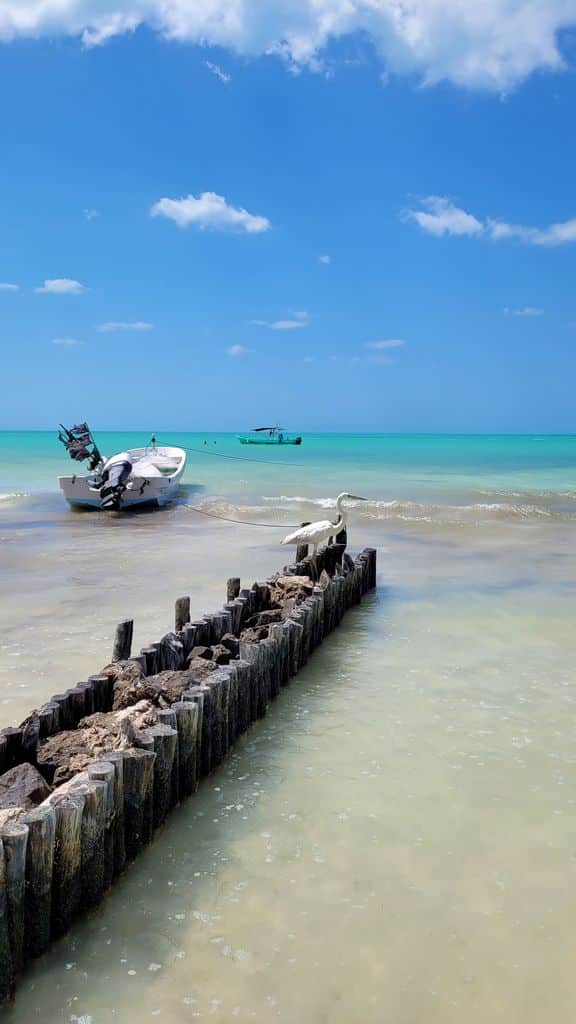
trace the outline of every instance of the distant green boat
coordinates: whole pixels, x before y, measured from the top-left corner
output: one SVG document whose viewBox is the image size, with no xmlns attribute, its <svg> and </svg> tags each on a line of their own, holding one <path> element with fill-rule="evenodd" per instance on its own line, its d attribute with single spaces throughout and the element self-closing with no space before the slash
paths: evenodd
<svg viewBox="0 0 576 1024">
<path fill-rule="evenodd" d="M 295 435 L 287 433 L 284 428 L 277 426 L 272 427 L 264 427 L 254 428 L 246 434 L 241 435 L 237 435 L 239 441 L 243 444 L 268 445 L 298 445 L 302 444 L 302 437 L 299 435 Z"/>
</svg>

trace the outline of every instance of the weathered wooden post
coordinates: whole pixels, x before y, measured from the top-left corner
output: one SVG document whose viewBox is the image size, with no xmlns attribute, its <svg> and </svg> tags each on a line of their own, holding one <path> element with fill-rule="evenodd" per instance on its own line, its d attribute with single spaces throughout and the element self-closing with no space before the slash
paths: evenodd
<svg viewBox="0 0 576 1024">
<path fill-rule="evenodd" d="M 292 665 L 292 674 L 296 675 L 304 663 L 304 627 L 302 621 L 294 615 L 290 618 L 293 642 L 292 647 L 293 660 Z"/>
<path fill-rule="evenodd" d="M 18 765 L 22 762 L 22 757 L 23 751 L 22 747 L 23 737 L 23 728 L 7 727 L 1 730 L 1 736 L 4 737 L 5 743 L 4 758 L 5 756 L 5 766 L 4 771 L 8 770 Z"/>
<path fill-rule="evenodd" d="M 124 868 L 126 859 L 125 846 L 124 799 L 124 763 L 126 755 L 125 751 L 106 752 L 106 761 L 114 766 L 114 814 L 113 825 L 114 835 L 114 875 L 119 874 Z"/>
<path fill-rule="evenodd" d="M 158 719 L 160 724 L 168 727 L 175 731 L 176 734 L 174 754 L 172 764 L 170 798 L 169 807 L 173 807 L 177 805 L 180 799 L 179 755 L 179 744 L 176 713 L 171 709 L 158 709 Z"/>
<path fill-rule="evenodd" d="M 261 641 L 260 644 L 266 678 L 266 690 L 267 704 L 276 696 L 280 689 L 280 685 L 277 672 L 276 659 L 276 644 L 271 635 L 269 637 Z"/>
<path fill-rule="evenodd" d="M 76 690 L 83 694 L 83 707 L 81 717 L 86 717 L 94 713 L 94 688 L 92 682 L 85 680 L 87 681 L 81 681 L 76 684 Z"/>
<path fill-rule="evenodd" d="M 55 705 L 58 709 L 57 718 L 58 716 L 58 730 L 66 730 L 72 728 L 72 722 L 70 712 L 70 701 L 68 693 L 56 693 L 50 699 L 50 704 Z"/>
<path fill-rule="evenodd" d="M 178 632 L 183 629 L 186 624 L 190 622 L 190 596 L 185 596 L 177 599 L 175 603 L 175 631 Z"/>
<path fill-rule="evenodd" d="M 25 721 L 21 726 L 22 730 L 22 761 L 27 762 L 33 765 L 37 765 L 37 751 L 39 743 L 40 721 L 38 712 L 34 711 Z"/>
<path fill-rule="evenodd" d="M 238 734 L 241 735 L 248 729 L 252 719 L 252 699 L 251 695 L 252 683 L 252 667 L 250 662 L 245 658 L 243 658 L 239 648 L 239 657 L 236 663 L 238 682 Z"/>
<path fill-rule="evenodd" d="M 179 732 L 167 725 L 159 724 L 149 728 L 148 733 L 152 737 L 154 752 L 156 756 L 154 766 L 153 797 L 153 825 L 156 830 L 164 821 L 172 803 L 172 771 Z"/>
<path fill-rule="evenodd" d="M 232 577 L 227 580 L 227 602 L 231 602 L 235 600 L 238 596 L 240 592 L 241 584 L 240 578 Z"/>
<path fill-rule="evenodd" d="M 114 828 L 115 798 L 115 765 L 107 760 L 103 760 L 89 765 L 88 774 L 90 780 L 102 782 L 106 785 L 104 800 L 104 850 L 103 889 L 106 890 L 110 885 L 114 875 L 114 843 L 115 839 Z"/>
<path fill-rule="evenodd" d="M 242 596 L 238 596 L 232 603 L 233 608 L 235 609 L 234 620 L 234 632 L 237 636 L 239 634 L 247 614 L 247 602 Z"/>
<path fill-rule="evenodd" d="M 371 547 L 366 549 L 365 549 L 369 557 L 370 570 L 369 573 L 369 589 L 376 589 L 377 579 L 377 549 Z"/>
<path fill-rule="evenodd" d="M 112 709 L 113 697 L 113 677 L 108 675 L 91 675 L 88 680 L 92 687 L 93 703 L 94 712 L 99 711 L 107 712 Z"/>
<path fill-rule="evenodd" d="M 224 669 L 218 669 L 210 675 L 206 682 L 207 686 L 216 694 L 215 704 L 217 709 L 217 714 L 213 721 L 213 752 L 214 758 L 213 769 L 222 762 L 226 754 L 228 737 L 227 725 L 229 687 L 228 675 Z"/>
<path fill-rule="evenodd" d="M 204 759 L 208 762 L 211 755 L 210 750 L 211 736 L 208 724 L 210 713 L 210 695 L 207 687 L 198 685 L 189 688 L 182 696 L 183 701 L 196 704 L 198 713 L 198 720 L 196 728 L 196 779 L 198 784 L 203 774 L 208 774 L 204 770 Z M 178 787 L 179 785 L 179 766 L 178 768 Z M 178 767 L 179 765 L 179 754 L 178 756 Z"/>
<path fill-rule="evenodd" d="M 342 564 L 343 557 L 345 552 L 345 545 L 340 543 L 333 544 L 333 557 L 334 559 L 333 572 L 336 572 L 338 566 Z"/>
<path fill-rule="evenodd" d="M 241 640 L 239 647 L 240 659 L 245 662 L 250 666 L 248 675 L 247 712 L 247 726 L 259 717 L 259 684 L 258 655 L 255 645 Z"/>
<path fill-rule="evenodd" d="M 49 945 L 51 932 L 52 888 L 56 822 L 55 809 L 46 803 L 27 812 L 21 820 L 28 828 L 28 839 L 26 855 L 26 903 L 25 926 L 25 955 L 27 959 L 39 956 L 45 952 Z"/>
<path fill-rule="evenodd" d="M 8 901 L 6 881 L 6 864 L 4 846 L 0 837 L 0 1002 L 7 1002 L 13 996 L 15 980 L 11 949 Z"/>
<path fill-rule="evenodd" d="M 148 810 L 148 806 L 153 775 L 153 766 L 155 755 L 151 752 L 139 749 L 133 749 L 126 752 L 126 756 L 124 760 L 124 807 L 126 860 L 133 860 L 147 840 L 152 823 L 147 820 L 153 809 Z"/>
<path fill-rule="evenodd" d="M 206 684 L 189 687 L 184 696 L 186 701 L 193 701 L 199 708 L 197 755 L 197 778 L 210 774 L 212 757 L 212 727 L 213 705 L 213 695 Z"/>
<path fill-rule="evenodd" d="M 151 645 L 141 650 L 141 655 L 145 658 L 146 670 L 146 675 L 148 676 L 156 674 L 159 670 L 159 653 L 156 647 Z"/>
<path fill-rule="evenodd" d="M 222 762 L 222 689 L 221 684 L 218 679 L 214 680 L 211 678 L 217 673 L 212 673 L 210 677 L 207 677 L 204 684 L 210 696 L 210 747 L 211 755 L 207 774 L 211 773 Z"/>
<path fill-rule="evenodd" d="M 47 738 L 58 730 L 58 721 L 59 715 L 57 705 L 50 704 L 46 704 L 38 711 L 39 727 L 39 740 Z"/>
<path fill-rule="evenodd" d="M 14 823 L 3 827 L 0 834 L 4 849 L 7 910 L 11 952 L 12 969 L 15 978 L 20 972 L 24 964 L 25 934 L 25 888 L 26 852 L 28 837 L 28 827 L 20 823 Z"/>
<path fill-rule="evenodd" d="M 182 632 L 182 638 L 184 658 L 187 658 L 195 645 L 197 632 L 197 627 L 188 622 L 183 627 Z"/>
<path fill-rule="evenodd" d="M 85 696 L 83 690 L 76 687 L 67 690 L 66 695 L 68 698 L 68 702 L 71 725 L 72 728 L 76 728 L 80 720 L 84 717 L 85 711 Z"/>
<path fill-rule="evenodd" d="M 175 633 L 165 634 L 160 643 L 161 670 L 180 670 L 184 665 L 184 651 L 183 644 Z"/>
<path fill-rule="evenodd" d="M 154 810 L 153 806 L 154 794 L 154 776 L 155 754 L 153 750 L 147 754 L 147 760 L 144 766 L 144 797 L 143 818 L 142 841 L 143 845 L 147 845 L 152 840 L 153 834 L 153 820 Z"/>
<path fill-rule="evenodd" d="M 274 641 L 276 646 L 275 651 L 275 686 L 277 686 L 276 692 L 285 685 L 288 680 L 287 634 L 286 623 L 275 623 L 270 626 L 270 636 Z"/>
<path fill-rule="evenodd" d="M 84 795 L 78 791 L 53 795 L 49 800 L 55 810 L 55 835 L 52 900 L 52 933 L 54 937 L 59 937 L 67 931 L 80 906 L 81 887 L 82 821 L 84 805 Z"/>
<path fill-rule="evenodd" d="M 224 680 L 225 704 L 224 719 L 224 726 L 225 756 L 233 744 L 235 739 L 236 717 L 236 675 L 234 662 L 221 668 L 221 672 Z"/>
<path fill-rule="evenodd" d="M 106 797 L 107 786 L 105 782 L 88 780 L 77 787 L 84 797 L 84 804 L 81 831 L 81 906 L 86 909 L 96 906 L 101 900 L 104 890 L 105 864 L 105 843 L 104 839 L 105 829 Z"/>
<path fill-rule="evenodd" d="M 133 635 L 133 630 L 134 624 L 133 620 L 125 620 L 117 624 L 114 642 L 112 658 L 112 662 L 126 660 L 130 657 Z"/>
<path fill-rule="evenodd" d="M 177 723 L 180 791 L 181 798 L 192 794 L 197 787 L 197 752 L 196 748 L 198 727 L 198 709 L 197 704 L 190 701 L 178 701 L 171 706 L 176 715 Z"/>
</svg>

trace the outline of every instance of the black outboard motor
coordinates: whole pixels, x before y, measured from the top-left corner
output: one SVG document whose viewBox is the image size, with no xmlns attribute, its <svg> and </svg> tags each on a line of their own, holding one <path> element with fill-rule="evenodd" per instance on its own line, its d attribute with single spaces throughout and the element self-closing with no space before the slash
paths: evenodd
<svg viewBox="0 0 576 1024">
<path fill-rule="evenodd" d="M 89 470 L 94 472 L 103 460 L 101 454 L 98 449 L 87 423 L 82 423 L 69 428 L 60 425 L 59 440 L 63 443 L 72 459 L 79 462 L 87 461 Z"/>
<path fill-rule="evenodd" d="M 122 503 L 122 497 L 125 491 L 132 469 L 132 460 L 126 451 L 114 456 L 105 464 L 99 479 L 101 506 L 102 510 L 120 510 Z"/>
</svg>

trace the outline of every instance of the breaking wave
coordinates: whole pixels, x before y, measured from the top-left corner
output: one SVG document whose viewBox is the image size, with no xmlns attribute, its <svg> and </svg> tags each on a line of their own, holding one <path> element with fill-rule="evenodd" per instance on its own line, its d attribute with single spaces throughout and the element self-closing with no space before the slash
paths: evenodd
<svg viewBox="0 0 576 1024">
<path fill-rule="evenodd" d="M 509 501 L 475 502 L 468 504 L 421 503 L 414 501 L 391 500 L 387 501 L 372 500 L 348 503 L 354 517 L 372 520 L 433 523 L 445 525 L 478 524 L 500 521 L 576 521 L 576 496 L 571 492 L 564 495 L 542 491 L 539 504 L 534 494 L 529 501 L 526 494 L 514 494 L 515 498 L 524 498 L 524 501 Z M 295 504 L 330 509 L 335 508 L 335 498 L 278 495 L 262 497 L 270 507 L 289 509 Z M 575 503 L 573 508 L 567 502 L 568 498 Z"/>
<path fill-rule="evenodd" d="M 20 501 L 22 501 L 29 497 L 29 494 L 22 492 L 13 492 L 9 493 L 0 494 L 0 505 L 9 504 L 15 504 Z"/>
</svg>

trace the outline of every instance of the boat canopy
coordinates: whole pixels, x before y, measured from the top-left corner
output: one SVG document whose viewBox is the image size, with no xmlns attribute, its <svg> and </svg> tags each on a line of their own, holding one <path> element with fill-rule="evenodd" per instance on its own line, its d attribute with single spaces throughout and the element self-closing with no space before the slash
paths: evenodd
<svg viewBox="0 0 576 1024">
<path fill-rule="evenodd" d="M 280 426 L 269 426 L 265 427 L 250 428 L 254 432 L 263 432 L 278 431 L 285 430 L 285 428 Z"/>
</svg>

